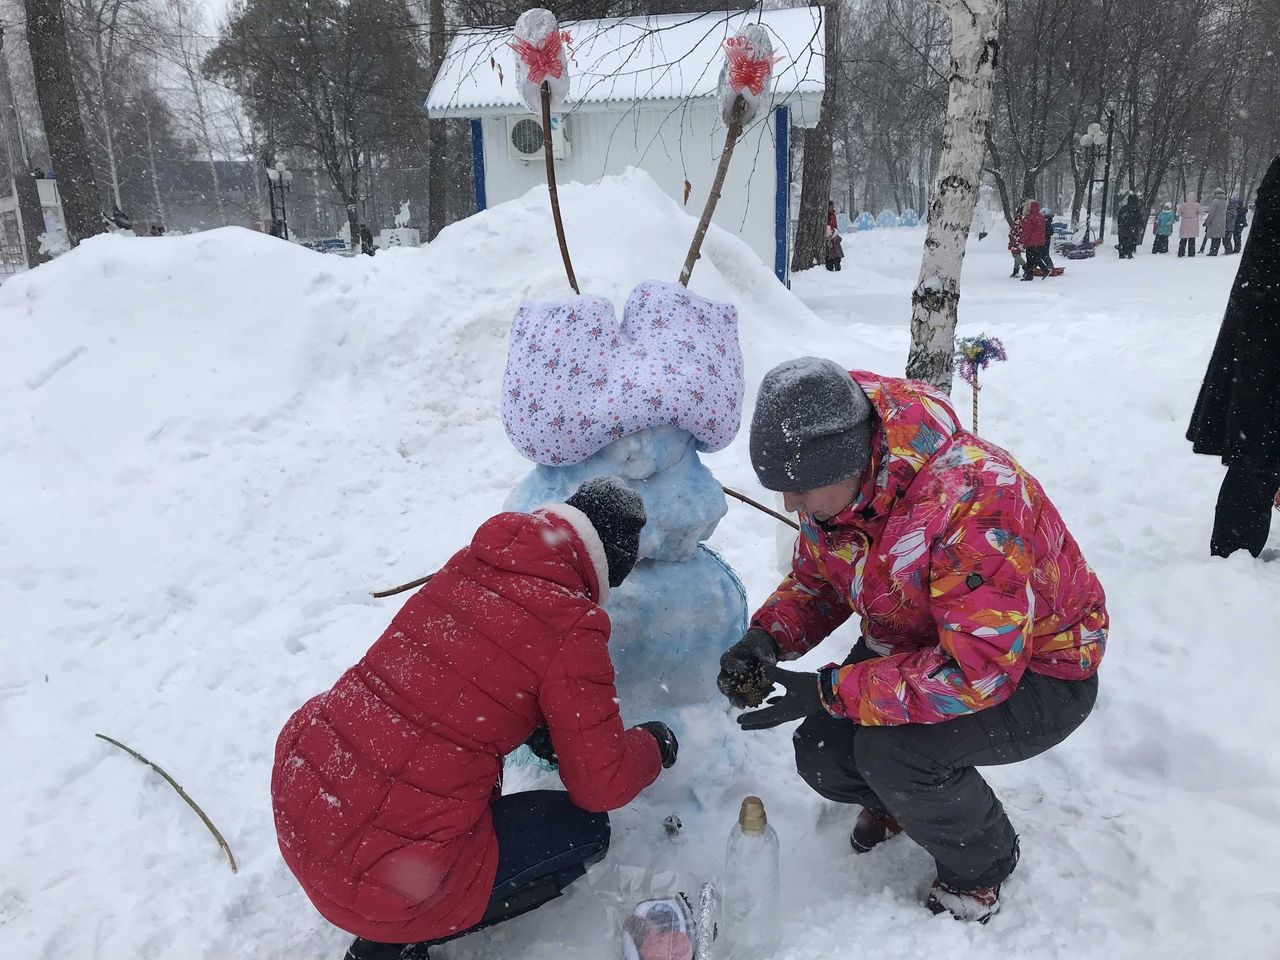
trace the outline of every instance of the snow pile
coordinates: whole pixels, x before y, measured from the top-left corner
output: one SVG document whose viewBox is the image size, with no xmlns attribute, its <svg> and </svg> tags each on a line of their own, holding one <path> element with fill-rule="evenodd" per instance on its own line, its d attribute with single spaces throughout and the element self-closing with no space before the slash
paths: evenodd
<svg viewBox="0 0 1280 960">
<path fill-rule="evenodd" d="M 360 656 L 399 603 L 370 600 L 366 591 L 428 573 L 464 542 L 531 468 L 506 441 L 498 414 L 506 335 L 518 302 L 567 296 L 544 190 L 451 227 L 429 247 L 340 260 L 235 229 L 177 238 L 102 238 L 0 287 L 0 436 L 3 677 L 0 681 L 0 809 L 0 946 L 6 954 L 75 958 L 338 958 L 348 938 L 316 917 L 277 855 L 266 789 L 274 738 L 288 713 Z M 793 772 L 788 728 L 743 735 L 714 694 L 670 718 L 682 744 L 679 764 L 614 820 L 611 857 L 557 904 L 435 951 L 444 960 L 594 960 L 615 954 L 618 912 L 677 885 L 691 892 L 717 869 L 742 796 L 762 795 L 783 844 L 783 960 L 841 955 L 1053 958 L 1260 957 L 1272 954 L 1280 917 L 1270 852 L 1280 848 L 1280 757 L 1269 747 L 1280 713 L 1269 683 L 1280 667 L 1280 565 L 1206 556 L 1220 465 L 1191 455 L 1182 435 L 1237 260 L 1143 257 L 1119 263 L 1110 248 L 1052 281 L 1010 281 L 1004 244 L 980 243 L 966 255 L 961 335 L 998 335 L 1010 360 L 983 373 L 982 429 L 1042 480 L 1106 587 L 1114 622 L 1096 714 L 1064 745 L 1028 763 L 985 771 L 1022 835 L 1023 861 L 1005 891 L 1006 911 L 981 930 L 927 915 L 919 905 L 932 873 L 926 854 L 902 838 L 863 858 L 847 852 L 853 811 L 823 802 Z M 785 358 L 812 354 L 891 373 L 901 370 L 924 230 L 875 231 L 850 244 L 843 272 L 807 271 L 789 294 L 738 239 L 713 228 L 693 284 L 697 293 L 738 307 L 750 410 L 763 372 Z M 646 178 L 636 174 L 560 191 L 582 291 L 621 304 L 639 280 L 674 277 L 695 224 Z M 775 586 L 774 521 L 733 502 L 711 541 L 743 575 L 753 606 Z M 234 876 L 197 817 L 154 773 L 91 735 L 102 731 L 165 766 L 223 830 L 241 867 Z M 773 503 L 753 482 L 744 432 L 707 464 L 723 482 Z M 856 638 L 848 625 L 803 663 L 839 660 Z M 555 781 L 527 766 L 511 772 L 508 791 Z M 661 820 L 675 812 L 685 829 L 668 839 Z M 964 419 L 970 394 L 958 384 L 955 399 Z"/>
</svg>

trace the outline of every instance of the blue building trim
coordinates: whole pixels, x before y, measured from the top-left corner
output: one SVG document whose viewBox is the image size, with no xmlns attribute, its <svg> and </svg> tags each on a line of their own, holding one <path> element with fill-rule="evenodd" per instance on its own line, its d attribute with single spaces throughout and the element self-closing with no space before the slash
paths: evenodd
<svg viewBox="0 0 1280 960">
<path fill-rule="evenodd" d="M 775 204 L 775 274 L 782 283 L 787 284 L 789 209 L 789 109 L 785 105 L 775 108 L 775 163 L 776 181 Z"/>
<path fill-rule="evenodd" d="M 471 119 L 471 134 L 473 175 L 476 211 L 480 212 L 485 210 L 487 206 L 484 155 L 484 141 L 482 123 L 481 119 Z"/>
</svg>

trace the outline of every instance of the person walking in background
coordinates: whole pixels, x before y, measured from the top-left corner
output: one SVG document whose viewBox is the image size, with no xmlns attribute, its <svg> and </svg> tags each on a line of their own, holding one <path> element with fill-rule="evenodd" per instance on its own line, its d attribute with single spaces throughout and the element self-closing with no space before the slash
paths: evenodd
<svg viewBox="0 0 1280 960">
<path fill-rule="evenodd" d="M 1219 187 L 1215 189 L 1213 197 L 1209 205 L 1205 223 L 1205 238 L 1210 241 L 1209 256 L 1216 256 L 1226 233 L 1227 213 L 1227 202 L 1225 190 Z"/>
<path fill-rule="evenodd" d="M 1175 218 L 1180 222 L 1179 233 L 1180 239 L 1178 257 L 1189 256 L 1194 257 L 1196 253 L 1196 242 L 1199 235 L 1201 208 L 1195 193 L 1188 193 L 1186 200 L 1178 205 Z"/>
<path fill-rule="evenodd" d="M 1237 204 L 1235 219 L 1228 219 L 1228 229 L 1232 234 L 1234 248 L 1233 252 L 1237 253 L 1241 251 L 1242 234 L 1247 225 L 1247 201 L 1242 197 Z"/>
<path fill-rule="evenodd" d="M 1167 254 L 1169 250 L 1169 240 L 1173 226 L 1177 218 L 1171 203 L 1166 202 L 1156 216 L 1154 226 L 1154 238 L 1152 250 L 1152 254 Z"/>
<path fill-rule="evenodd" d="M 1133 259 L 1145 221 L 1145 214 L 1139 194 L 1132 191 L 1125 191 L 1122 196 L 1117 216 L 1119 259 Z"/>
<path fill-rule="evenodd" d="M 1280 158 L 1274 158 L 1256 198 L 1253 225 L 1233 285 L 1216 342 L 1186 435 L 1196 453 L 1220 457 L 1227 468 L 1218 496 L 1210 545 L 1211 555 L 1225 557 L 1243 548 L 1256 557 L 1262 553 L 1269 533 L 1272 506 L 1280 489 Z"/>
<path fill-rule="evenodd" d="M 1239 203 L 1239 197 L 1231 196 L 1227 203 L 1223 241 L 1223 248 L 1224 254 L 1231 254 L 1239 251 L 1238 245 L 1232 245 L 1235 239 L 1234 230 L 1234 224 L 1236 219 Z"/>
<path fill-rule="evenodd" d="M 1016 211 L 1008 232 L 1008 249 L 1013 259 L 1013 270 L 1011 276 L 1015 278 L 1027 267 L 1023 255 L 1024 248 L 1022 240 L 1022 234 L 1024 219 L 1020 208 Z"/>
<path fill-rule="evenodd" d="M 1046 263 L 1042 252 L 1046 244 L 1045 217 L 1041 214 L 1039 202 L 1032 200 L 1025 201 L 1022 219 L 1021 241 L 1026 257 L 1023 281 L 1030 281 L 1034 279 L 1034 270 L 1043 269 L 1046 279 L 1051 268 Z"/>
</svg>

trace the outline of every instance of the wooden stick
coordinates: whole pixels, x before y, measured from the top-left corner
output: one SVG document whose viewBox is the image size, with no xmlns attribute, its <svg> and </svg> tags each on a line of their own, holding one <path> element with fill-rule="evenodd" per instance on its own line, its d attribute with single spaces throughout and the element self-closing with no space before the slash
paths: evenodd
<svg viewBox="0 0 1280 960">
<path fill-rule="evenodd" d="M 975 366 L 974 373 L 974 378 L 972 386 L 972 428 L 971 432 L 976 435 L 978 428 L 978 407 L 980 386 L 978 380 L 978 371 Z"/>
<path fill-rule="evenodd" d="M 563 261 L 569 284 L 576 294 L 580 292 L 571 263 L 559 204 L 553 157 L 553 148 L 551 130 L 550 91 L 549 82 L 544 80 L 541 86 L 542 123 L 544 136 L 543 142 L 548 186 L 553 217 Z"/>
<path fill-rule="evenodd" d="M 203 810 L 165 770 L 136 751 L 116 740 L 97 732 L 96 737 L 109 743 L 128 753 L 140 762 L 150 767 L 162 776 L 179 795 L 200 817 L 226 855 L 233 873 L 239 872 L 230 847 L 220 832 Z"/>
<path fill-rule="evenodd" d="M 800 530 L 799 524 L 787 517 L 765 506 L 737 491 L 727 487 L 721 487 L 724 493 L 742 502 L 752 506 L 797 530 Z"/>
<path fill-rule="evenodd" d="M 742 131 L 742 119 L 746 106 L 744 98 L 738 94 L 733 106 L 724 149 L 716 171 L 711 190 L 696 230 L 679 278 L 680 284 L 687 287 L 695 263 L 700 257 L 700 249 L 709 226 L 716 206 L 718 202 L 736 142 Z"/>
<path fill-rule="evenodd" d="M 371 597 L 376 598 L 383 598 L 399 594 L 423 585 L 432 579 L 435 574 L 431 574 L 392 588 L 379 591 L 371 592 Z"/>
</svg>

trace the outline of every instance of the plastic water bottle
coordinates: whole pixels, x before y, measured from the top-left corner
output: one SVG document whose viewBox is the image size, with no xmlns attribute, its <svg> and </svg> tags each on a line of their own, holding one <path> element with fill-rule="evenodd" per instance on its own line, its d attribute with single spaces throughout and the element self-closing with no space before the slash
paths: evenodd
<svg viewBox="0 0 1280 960">
<path fill-rule="evenodd" d="M 758 797 L 748 796 L 742 802 L 738 821 L 731 832 L 727 846 L 722 891 L 725 948 L 722 952 L 726 960 L 770 960 L 780 947 L 779 914 L 779 841 L 776 833 L 768 823 L 763 803 Z"/>
</svg>

